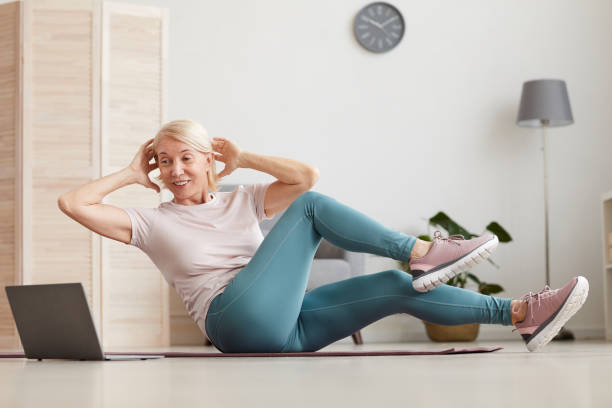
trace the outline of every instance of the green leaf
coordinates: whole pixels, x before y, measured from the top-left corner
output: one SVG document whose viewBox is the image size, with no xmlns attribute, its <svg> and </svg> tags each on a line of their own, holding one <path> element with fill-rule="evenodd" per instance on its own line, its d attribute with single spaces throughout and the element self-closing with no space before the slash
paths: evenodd
<svg viewBox="0 0 612 408">
<path fill-rule="evenodd" d="M 463 235 L 465 239 L 470 239 L 476 235 L 469 232 L 464 228 L 459 225 L 447 215 L 441 211 L 429 219 L 429 224 L 440 227 L 447 231 L 448 235 L 453 235 L 458 234 Z"/>
<path fill-rule="evenodd" d="M 485 229 L 495 234 L 498 238 L 500 242 L 504 243 L 512 241 L 512 237 L 510 235 L 501 225 L 494 221 L 493 220 Z"/>
<path fill-rule="evenodd" d="M 498 293 L 504 291 L 503 287 L 497 284 L 493 284 L 483 283 L 479 286 L 479 292 L 485 295 L 490 295 Z"/>
<path fill-rule="evenodd" d="M 419 235 L 417 238 L 421 240 L 431 242 L 432 240 L 432 238 L 428 235 Z"/>
<path fill-rule="evenodd" d="M 472 279 L 475 283 L 480 284 L 481 282 L 474 274 L 468 273 L 467 276 Z"/>
</svg>

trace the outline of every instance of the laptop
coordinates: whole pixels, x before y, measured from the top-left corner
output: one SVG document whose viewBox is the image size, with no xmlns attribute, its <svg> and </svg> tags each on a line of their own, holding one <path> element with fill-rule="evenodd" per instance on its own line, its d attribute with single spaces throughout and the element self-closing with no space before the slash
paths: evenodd
<svg viewBox="0 0 612 408">
<path fill-rule="evenodd" d="M 83 284 L 75 283 L 6 286 L 6 291 L 12 312 L 26 357 L 30 359 L 119 360 L 164 358 L 164 355 L 126 355 L 104 354 L 100 343 L 86 299 Z"/>
</svg>

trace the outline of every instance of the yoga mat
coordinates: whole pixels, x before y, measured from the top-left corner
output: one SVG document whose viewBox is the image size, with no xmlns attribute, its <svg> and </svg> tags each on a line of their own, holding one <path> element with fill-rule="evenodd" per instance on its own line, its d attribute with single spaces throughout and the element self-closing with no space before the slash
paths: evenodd
<svg viewBox="0 0 612 408">
<path fill-rule="evenodd" d="M 300 352 L 278 353 L 232 353 L 210 352 L 195 353 L 193 352 L 110 352 L 104 353 L 110 355 L 162 355 L 167 358 L 180 357 L 324 357 L 347 356 L 377 356 L 400 355 L 436 355 L 459 354 L 482 353 L 493 352 L 504 348 L 503 347 L 496 347 L 451 348 L 439 351 L 411 351 L 405 350 L 371 351 L 356 351 Z M 0 358 L 21 358 L 25 357 L 24 353 L 16 353 L 0 352 Z"/>
</svg>

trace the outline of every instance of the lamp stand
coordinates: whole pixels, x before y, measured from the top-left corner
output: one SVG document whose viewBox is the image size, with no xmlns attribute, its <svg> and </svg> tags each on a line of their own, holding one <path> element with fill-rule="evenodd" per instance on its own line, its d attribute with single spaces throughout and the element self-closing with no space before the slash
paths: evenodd
<svg viewBox="0 0 612 408">
<path fill-rule="evenodd" d="M 545 271 L 546 285 L 550 286 L 549 250 L 549 225 L 548 202 L 548 181 L 547 158 L 547 134 L 548 120 L 542 120 L 542 143 L 543 159 L 544 191 L 545 213 Z M 564 327 L 562 327 L 558 334 L 552 340 L 574 340 L 575 338 L 572 332 Z"/>
<path fill-rule="evenodd" d="M 542 120 L 542 140 L 543 162 L 544 191 L 545 217 L 545 277 L 546 285 L 550 286 L 550 279 L 549 256 L 549 229 L 548 198 L 548 186 L 547 153 L 547 130 L 548 124 L 546 120 Z"/>
</svg>

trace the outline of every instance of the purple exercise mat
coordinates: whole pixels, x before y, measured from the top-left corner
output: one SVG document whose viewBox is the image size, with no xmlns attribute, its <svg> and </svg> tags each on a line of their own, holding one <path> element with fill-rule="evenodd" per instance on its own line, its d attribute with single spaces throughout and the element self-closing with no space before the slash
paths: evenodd
<svg viewBox="0 0 612 408">
<path fill-rule="evenodd" d="M 503 349 L 503 347 L 482 347 L 460 348 L 452 348 L 439 351 L 410 351 L 400 350 L 378 351 L 360 351 L 300 352 L 278 353 L 232 353 L 210 352 L 197 353 L 189 352 L 108 352 L 104 354 L 112 355 L 162 355 L 168 358 L 177 357 L 317 357 L 340 356 L 376 356 L 399 355 L 434 355 L 457 354 L 482 353 L 492 352 Z M 21 358 L 25 357 L 24 353 L 14 353 L 0 352 L 0 358 Z"/>
</svg>

